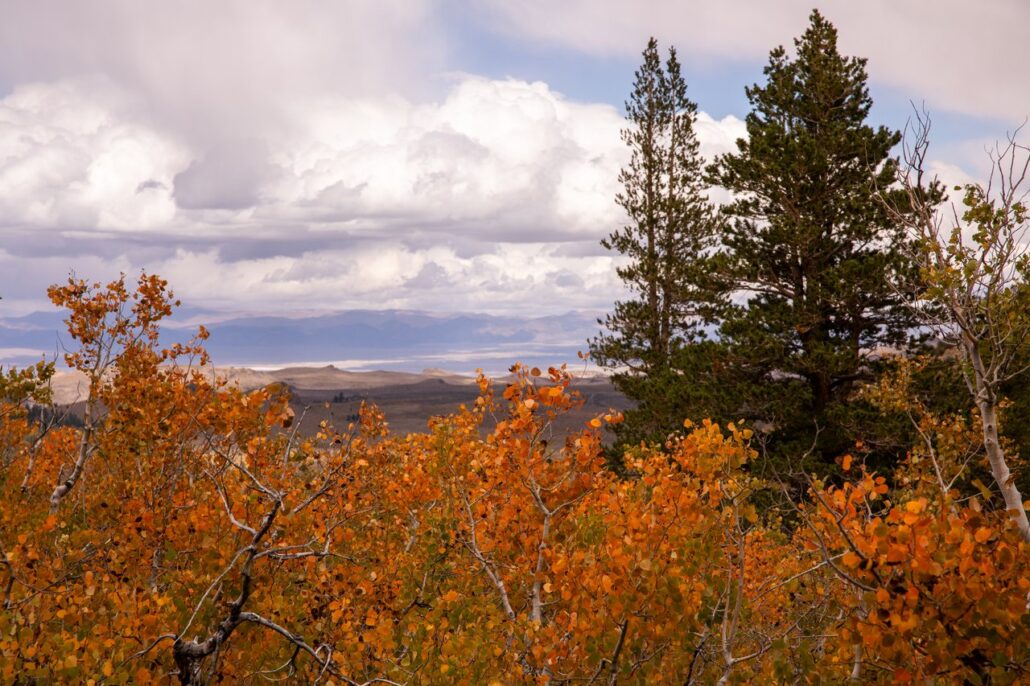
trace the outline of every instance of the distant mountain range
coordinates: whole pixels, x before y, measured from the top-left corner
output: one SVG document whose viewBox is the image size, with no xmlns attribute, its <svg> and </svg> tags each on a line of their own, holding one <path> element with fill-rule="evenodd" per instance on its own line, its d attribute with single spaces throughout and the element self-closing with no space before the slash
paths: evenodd
<svg viewBox="0 0 1030 686">
<path fill-rule="evenodd" d="M 580 313 L 541 317 L 496 316 L 480 314 L 443 314 L 396 310 L 357 310 L 307 316 L 234 316 L 202 311 L 183 312 L 170 319 L 164 331 L 165 343 L 186 339 L 202 323 L 212 332 L 207 346 L 215 364 L 264 368 L 298 365 L 307 366 L 333 364 L 342 369 L 365 370 L 419 371 L 431 368 L 466 374 L 480 367 L 492 373 L 500 372 L 516 361 L 541 367 L 565 362 L 583 367 L 576 353 L 587 349 L 587 340 L 599 332 L 596 315 Z M 0 364 L 26 364 L 44 355 L 51 359 L 70 343 L 63 322 L 63 315 L 57 312 L 39 312 L 20 317 L 0 317 Z"/>
</svg>

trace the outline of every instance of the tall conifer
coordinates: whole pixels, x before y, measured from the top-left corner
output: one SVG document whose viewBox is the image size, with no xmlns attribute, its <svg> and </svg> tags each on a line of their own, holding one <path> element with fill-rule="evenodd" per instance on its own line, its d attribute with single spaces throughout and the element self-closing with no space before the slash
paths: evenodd
<svg viewBox="0 0 1030 686">
<path fill-rule="evenodd" d="M 876 351 L 906 344 L 912 324 L 902 301 L 913 272 L 901 249 L 904 229 L 892 221 L 877 195 L 893 183 L 897 163 L 890 151 L 900 141 L 900 133 L 866 123 L 872 103 L 867 87 L 866 60 L 839 54 L 836 29 L 817 11 L 812 12 L 808 29 L 795 41 L 796 57 L 790 57 L 782 46 L 771 51 L 765 83 L 745 90 L 753 110 L 746 118 L 747 138 L 737 141 L 738 152 L 720 157 L 711 168 L 711 180 L 729 190 L 735 199 L 723 209 L 726 218 L 719 261 L 723 292 L 732 300 L 723 313 L 719 339 L 727 346 L 739 398 L 745 401 L 736 411 L 767 423 L 795 456 L 812 445 L 828 459 L 847 446 L 857 406 L 847 402 L 857 384 L 870 377 Z"/>
<path fill-rule="evenodd" d="M 619 435 L 624 441 L 658 437 L 671 423 L 680 424 L 666 396 L 680 383 L 674 362 L 682 349 L 697 336 L 704 293 L 700 258 L 712 247 L 714 239 L 713 209 L 707 198 L 704 167 L 694 129 L 697 107 L 689 98 L 674 48 L 663 66 L 656 42 L 652 37 L 643 54 L 643 64 L 636 72 L 633 90 L 625 108 L 628 125 L 621 134 L 631 153 L 629 163 L 620 173 L 623 190 L 616 198 L 629 221 L 601 243 L 629 258 L 629 263 L 617 270 L 632 298 L 616 303 L 613 313 L 601 322 L 607 331 L 591 342 L 591 353 L 597 364 L 618 369 L 613 383 L 639 405 L 629 413 Z"/>
</svg>

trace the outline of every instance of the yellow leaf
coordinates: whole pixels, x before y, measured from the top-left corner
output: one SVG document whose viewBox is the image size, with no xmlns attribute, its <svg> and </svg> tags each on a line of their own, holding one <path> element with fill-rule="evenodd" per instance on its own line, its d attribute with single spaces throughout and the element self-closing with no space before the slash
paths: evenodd
<svg viewBox="0 0 1030 686">
<path fill-rule="evenodd" d="M 974 537 L 978 543 L 982 543 L 986 541 L 991 537 L 992 533 L 991 529 L 985 527 L 981 527 L 976 530 Z"/>
<path fill-rule="evenodd" d="M 982 495 L 986 500 L 990 500 L 993 497 L 990 489 L 979 479 L 974 479 L 972 482 L 974 486 L 976 486 Z"/>
<path fill-rule="evenodd" d="M 591 419 L 589 423 L 591 427 L 595 428 L 599 428 L 602 426 L 602 422 L 599 418 L 595 417 L 595 418 Z"/>
<path fill-rule="evenodd" d="M 853 455 L 848 454 L 843 457 L 842 466 L 843 470 L 846 471 L 850 470 L 853 460 Z"/>
<path fill-rule="evenodd" d="M 853 552 L 848 552 L 843 556 L 842 560 L 845 565 L 851 568 L 856 568 L 861 562 L 861 557 Z"/>
</svg>

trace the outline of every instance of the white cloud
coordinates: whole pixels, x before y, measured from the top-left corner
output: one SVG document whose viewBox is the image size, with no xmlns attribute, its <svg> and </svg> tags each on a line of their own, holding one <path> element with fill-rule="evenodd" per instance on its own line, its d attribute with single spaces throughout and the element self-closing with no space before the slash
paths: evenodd
<svg viewBox="0 0 1030 686">
<path fill-rule="evenodd" d="M 439 104 L 419 105 L 397 98 L 381 101 L 328 100 L 305 108 L 295 136 L 282 142 L 272 159 L 288 172 L 271 192 L 275 207 L 286 207 L 293 218 L 306 213 L 309 219 L 348 221 L 379 231 L 383 221 L 423 231 L 452 233 L 458 224 L 475 222 L 478 239 L 524 240 L 538 238 L 544 231 L 553 238 L 572 238 L 596 231 L 596 219 L 612 216 L 617 171 L 626 155 L 617 134 L 623 122 L 613 107 L 569 102 L 540 82 L 497 81 L 463 75 Z"/>
<path fill-rule="evenodd" d="M 102 78 L 20 86 L 0 102 L 0 219 L 6 227 L 21 225 L 107 231 L 142 231 L 166 225 L 174 219 L 175 206 L 169 192 L 174 172 L 189 160 L 184 148 L 172 138 L 134 120 L 126 96 Z"/>
<path fill-rule="evenodd" d="M 460 75 L 439 103 L 417 103 L 397 95 L 355 98 L 321 96 L 295 102 L 282 135 L 229 139 L 214 148 L 192 143 L 148 118 L 134 96 L 104 78 L 22 85 L 0 102 L 0 224 L 13 260 L 38 292 L 23 284 L 9 297 L 37 301 L 46 286 L 72 268 L 93 279 L 142 268 L 163 274 L 189 304 L 226 309 L 385 307 L 449 310 L 558 312 L 574 307 L 603 308 L 621 294 L 612 259 L 597 244 L 621 219 L 614 201 L 618 171 L 628 156 L 618 132 L 625 122 L 612 106 L 572 102 L 543 84 Z M 733 116 L 717 121 L 702 113 L 697 127 L 707 155 L 728 151 L 744 126 Z"/>
<path fill-rule="evenodd" d="M 771 47 L 787 45 L 805 29 L 809 12 L 815 4 L 839 28 L 842 51 L 868 57 L 871 77 L 877 83 L 894 87 L 917 102 L 925 99 L 932 109 L 941 108 L 967 114 L 996 117 L 1013 127 L 1030 115 L 1030 91 L 1023 87 L 1030 50 L 1025 31 L 1030 23 L 1030 5 L 1023 0 L 900 2 L 892 0 L 826 0 L 816 3 L 811 0 L 725 0 L 715 3 L 698 0 L 653 0 L 644 4 L 619 0 L 526 0 L 516 3 L 500 0 L 490 0 L 489 26 L 497 30 L 598 55 L 637 56 L 651 34 L 666 44 L 675 44 L 686 59 L 695 63 L 764 61 Z"/>
<path fill-rule="evenodd" d="M 280 312 L 290 306 L 313 310 L 392 308 L 437 311 L 471 311 L 501 314 L 553 314 L 575 309 L 598 310 L 607 308 L 620 288 L 614 273 L 615 260 L 608 256 L 572 258 L 559 255 L 552 244 L 498 244 L 479 254 L 463 257 L 445 248 L 414 250 L 384 240 L 357 250 L 312 252 L 290 257 L 278 256 L 228 262 L 221 259 L 215 250 L 199 253 L 182 250 L 153 266 L 176 287 L 177 295 L 189 303 L 236 310 Z"/>
</svg>

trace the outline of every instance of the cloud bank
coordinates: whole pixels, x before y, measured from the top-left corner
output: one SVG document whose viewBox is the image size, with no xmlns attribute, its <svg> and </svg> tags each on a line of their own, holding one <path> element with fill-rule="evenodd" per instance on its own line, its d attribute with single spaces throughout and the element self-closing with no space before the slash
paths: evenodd
<svg viewBox="0 0 1030 686">
<path fill-rule="evenodd" d="M 457 42 L 479 43 L 484 56 L 501 33 L 529 51 L 568 51 L 635 63 L 648 34 L 656 30 L 664 45 L 676 43 L 691 70 L 715 63 L 761 65 L 771 46 L 788 41 L 804 28 L 808 1 L 703 3 L 656 0 L 646 5 L 597 0 L 466 3 L 419 0 L 156 2 L 141 0 L 60 1 L 0 0 L 0 303 L 4 316 L 45 309 L 44 288 L 75 272 L 99 280 L 144 268 L 166 276 L 187 304 L 223 312 L 286 313 L 362 308 L 391 308 L 529 315 L 607 309 L 624 294 L 614 271 L 617 260 L 598 244 L 623 219 L 613 200 L 627 152 L 618 135 L 624 122 L 613 104 L 572 101 L 546 82 L 476 76 L 478 64 L 454 62 Z M 1028 91 L 1017 87 L 1030 57 L 1030 44 L 1020 37 L 1030 12 L 1021 1 L 999 0 L 987 6 L 944 0 L 930 10 L 913 3 L 853 2 L 823 2 L 825 12 L 840 28 L 844 51 L 869 56 L 872 79 L 937 107 L 1018 123 L 1030 107 Z M 729 151 L 745 130 L 739 118 L 700 114 L 698 131 L 706 157 Z M 946 160 L 934 164 L 950 179 L 968 179 L 968 160 L 981 158 L 982 141 L 952 140 Z"/>
<path fill-rule="evenodd" d="M 532 313 L 605 308 L 620 294 L 612 257 L 597 244 L 622 218 L 613 200 L 626 151 L 618 132 L 625 123 L 613 106 L 572 102 L 543 84 L 455 75 L 443 99 L 423 104 L 397 95 L 354 97 L 319 96 L 293 102 L 280 136 L 227 137 L 212 147 L 196 143 L 147 117 L 133 94 L 102 78 L 79 79 L 21 85 L 0 102 L 0 230 L 16 239 L 5 243 L 0 259 L 8 273 L 18 275 L 8 305 L 27 310 L 36 306 L 45 284 L 63 277 L 69 263 L 89 277 L 112 277 L 118 270 L 144 268 L 164 274 L 187 302 L 204 308 L 276 311 L 368 307 Z M 698 128 L 706 155 L 728 151 L 744 128 L 733 116 L 717 121 L 702 113 Z"/>
</svg>

